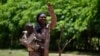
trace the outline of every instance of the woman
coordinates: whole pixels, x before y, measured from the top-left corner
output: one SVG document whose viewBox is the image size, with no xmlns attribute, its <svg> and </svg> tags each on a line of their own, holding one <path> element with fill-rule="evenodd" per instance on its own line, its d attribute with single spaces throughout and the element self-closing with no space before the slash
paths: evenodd
<svg viewBox="0 0 100 56">
<path fill-rule="evenodd" d="M 48 4 L 48 10 L 51 17 L 51 23 L 49 24 L 47 24 L 46 15 L 45 13 L 39 13 L 37 16 L 37 23 L 35 27 L 35 34 L 37 39 L 42 40 L 40 41 L 36 41 L 38 45 L 39 44 L 40 47 L 36 50 L 34 51 L 30 50 L 32 51 L 29 51 L 29 56 L 48 56 L 48 52 L 50 39 L 50 31 L 55 27 L 57 19 L 55 18 L 57 18 L 54 12 L 54 10 L 53 6 L 49 3 Z"/>
</svg>

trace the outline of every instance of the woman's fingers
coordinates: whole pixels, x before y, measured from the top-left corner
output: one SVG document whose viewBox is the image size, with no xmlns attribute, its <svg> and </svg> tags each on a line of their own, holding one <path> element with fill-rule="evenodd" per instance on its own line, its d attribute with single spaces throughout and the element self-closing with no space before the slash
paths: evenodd
<svg viewBox="0 0 100 56">
<path fill-rule="evenodd" d="M 48 9 L 49 11 L 53 11 L 54 9 L 51 3 L 48 3 Z"/>
</svg>

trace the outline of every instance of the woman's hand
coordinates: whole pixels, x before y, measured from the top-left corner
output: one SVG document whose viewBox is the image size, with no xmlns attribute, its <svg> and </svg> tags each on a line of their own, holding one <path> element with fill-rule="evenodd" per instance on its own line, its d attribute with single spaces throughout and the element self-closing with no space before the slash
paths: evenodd
<svg viewBox="0 0 100 56">
<path fill-rule="evenodd" d="M 54 12 L 54 9 L 52 4 L 50 3 L 48 3 L 48 8 L 49 12 Z"/>
</svg>

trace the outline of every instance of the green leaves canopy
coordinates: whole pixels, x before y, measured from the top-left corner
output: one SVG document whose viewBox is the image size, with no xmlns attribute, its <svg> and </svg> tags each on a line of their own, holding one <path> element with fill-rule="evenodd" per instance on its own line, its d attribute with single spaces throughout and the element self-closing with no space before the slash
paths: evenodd
<svg viewBox="0 0 100 56">
<path fill-rule="evenodd" d="M 93 1 L 89 0 L 50 0 L 49 3 L 50 1 L 53 5 L 55 10 L 55 12 L 57 16 L 57 25 L 55 29 L 52 34 L 53 35 L 51 39 L 51 42 L 51 46 L 52 44 L 55 45 L 52 42 L 56 42 L 52 40 L 53 39 L 57 40 L 59 36 L 57 36 L 61 30 L 61 26 L 62 28 L 64 24 L 64 32 L 62 41 L 64 44 L 64 40 L 69 39 L 75 37 L 76 37 L 77 41 L 75 41 L 76 43 L 76 45 L 78 45 L 77 43 L 79 42 L 81 44 L 79 40 L 81 39 L 81 40 L 87 36 L 84 37 L 82 36 L 84 31 L 90 33 L 86 35 L 91 38 L 96 36 L 97 37 L 99 38 L 100 30 L 99 25 L 100 27 L 100 25 L 99 21 L 100 23 L 99 17 L 100 19 L 99 13 L 100 15 L 99 11 L 100 13 L 99 9 L 100 9 L 99 3 L 100 1 L 98 0 L 91 0 Z M 18 44 L 18 40 L 21 35 L 21 32 L 24 28 L 24 24 L 28 22 L 30 22 L 35 23 L 36 19 L 37 12 L 38 13 L 42 11 L 46 12 L 47 15 L 49 15 L 48 12 L 47 8 L 47 4 L 48 0 L 0 0 L 0 36 L 1 44 L 4 43 L 5 39 L 7 40 L 10 45 L 9 39 L 12 40 L 10 39 L 16 40 L 15 43 L 17 44 Z M 50 16 L 48 16 L 48 20 L 50 20 Z M 95 33 L 95 34 L 92 33 L 96 32 Z M 93 39 L 95 39 L 94 37 Z M 84 40 L 83 41 L 84 43 Z M 17 43 L 16 42 L 17 40 Z M 14 43 L 13 44 L 14 46 Z"/>
</svg>

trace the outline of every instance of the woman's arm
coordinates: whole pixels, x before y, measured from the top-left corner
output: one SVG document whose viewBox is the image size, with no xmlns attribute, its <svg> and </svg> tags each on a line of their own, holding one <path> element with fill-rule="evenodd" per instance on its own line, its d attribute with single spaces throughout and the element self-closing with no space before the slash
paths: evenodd
<svg viewBox="0 0 100 56">
<path fill-rule="evenodd" d="M 49 26 L 50 29 L 53 29 L 56 25 L 57 18 L 54 12 L 54 8 L 53 8 L 52 4 L 48 3 L 48 10 L 51 17 L 51 22 Z"/>
</svg>

